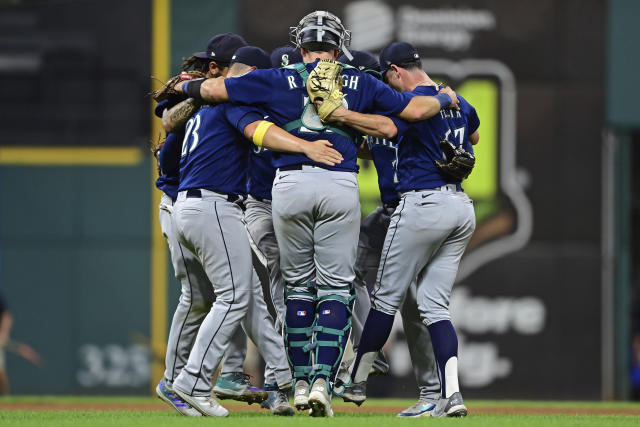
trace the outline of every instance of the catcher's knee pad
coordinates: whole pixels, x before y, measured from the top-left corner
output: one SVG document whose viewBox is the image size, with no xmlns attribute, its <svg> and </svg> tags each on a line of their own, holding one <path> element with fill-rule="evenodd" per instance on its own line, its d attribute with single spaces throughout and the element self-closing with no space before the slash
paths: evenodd
<svg viewBox="0 0 640 427">
<path fill-rule="evenodd" d="M 286 314 L 284 319 L 283 332 L 285 346 L 288 360 L 292 370 L 294 381 L 301 379 L 308 380 L 311 369 L 312 359 L 312 354 L 308 347 L 311 342 L 312 331 L 316 318 L 316 290 L 312 283 L 301 285 L 293 286 L 287 285 L 285 291 Z"/>
<path fill-rule="evenodd" d="M 348 286 L 350 295 L 347 299 L 339 295 L 325 295 L 318 298 L 317 307 L 318 318 L 316 324 L 313 328 L 312 340 L 308 348 L 314 352 L 314 363 L 311 370 L 311 374 L 314 379 L 319 376 L 332 380 L 335 376 L 342 360 L 344 350 L 350 334 L 353 303 L 355 297 L 352 287 Z"/>
</svg>

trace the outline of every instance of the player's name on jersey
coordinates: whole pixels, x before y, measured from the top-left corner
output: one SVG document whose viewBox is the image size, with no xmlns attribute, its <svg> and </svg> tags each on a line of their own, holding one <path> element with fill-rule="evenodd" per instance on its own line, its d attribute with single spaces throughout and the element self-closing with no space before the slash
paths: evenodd
<svg viewBox="0 0 640 427">
<path fill-rule="evenodd" d="M 460 111 L 451 109 L 442 109 L 444 110 L 440 110 L 440 115 L 442 119 L 449 118 L 460 118 L 462 117 Z"/>
<path fill-rule="evenodd" d="M 355 75 L 342 75 L 343 83 L 343 87 L 347 87 L 352 90 L 357 90 L 358 88 L 359 76 Z M 288 75 L 287 78 L 290 90 L 299 88 L 296 84 L 294 75 Z"/>
<path fill-rule="evenodd" d="M 367 137 L 367 141 L 368 139 L 369 146 L 384 146 L 386 147 L 395 148 L 395 146 L 393 142 L 387 139 L 368 136 Z"/>
</svg>

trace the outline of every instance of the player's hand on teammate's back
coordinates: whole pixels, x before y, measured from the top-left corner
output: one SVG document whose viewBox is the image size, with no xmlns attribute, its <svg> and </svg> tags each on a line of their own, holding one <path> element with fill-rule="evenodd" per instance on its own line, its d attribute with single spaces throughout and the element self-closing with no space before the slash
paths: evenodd
<svg viewBox="0 0 640 427">
<path fill-rule="evenodd" d="M 448 108 L 459 110 L 459 101 L 456 95 L 455 91 L 452 90 L 451 87 L 447 86 L 446 87 L 440 90 L 439 89 L 439 93 L 444 93 L 450 96 L 452 100 L 452 103 L 450 104 Z"/>
<path fill-rule="evenodd" d="M 314 161 L 331 166 L 341 163 L 344 160 L 342 156 L 339 152 L 332 148 L 332 144 L 327 140 L 318 140 L 314 141 L 306 141 L 303 145 L 304 154 L 309 158 Z"/>
</svg>

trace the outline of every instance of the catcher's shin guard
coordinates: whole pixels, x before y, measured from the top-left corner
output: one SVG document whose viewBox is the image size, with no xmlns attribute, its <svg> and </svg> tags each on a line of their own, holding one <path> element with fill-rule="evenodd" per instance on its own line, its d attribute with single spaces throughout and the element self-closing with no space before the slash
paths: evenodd
<svg viewBox="0 0 640 427">
<path fill-rule="evenodd" d="M 301 379 L 308 381 L 310 374 L 312 362 L 312 354 L 309 350 L 308 347 L 311 342 L 312 331 L 316 317 L 316 291 L 310 282 L 304 285 L 293 287 L 287 284 L 285 291 L 285 295 L 286 311 L 283 328 L 284 341 L 288 360 L 292 370 L 294 382 Z"/>
<path fill-rule="evenodd" d="M 353 292 L 351 298 L 346 298 L 336 295 L 328 295 L 319 298 L 317 305 L 318 318 L 313 330 L 312 341 L 308 348 L 314 351 L 314 362 L 311 372 L 314 381 L 318 378 L 326 378 L 329 385 L 334 380 L 343 357 L 345 346 L 348 341 L 351 327 L 352 308 L 354 297 Z"/>
</svg>

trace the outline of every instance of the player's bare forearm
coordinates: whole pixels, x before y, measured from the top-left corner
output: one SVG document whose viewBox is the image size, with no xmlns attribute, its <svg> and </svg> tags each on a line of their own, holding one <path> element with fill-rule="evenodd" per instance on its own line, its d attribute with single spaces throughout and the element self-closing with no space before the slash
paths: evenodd
<svg viewBox="0 0 640 427">
<path fill-rule="evenodd" d="M 219 77 L 202 80 L 203 81 L 193 80 L 179 83 L 175 86 L 175 90 L 206 102 L 219 103 L 229 101 L 229 97 L 225 86 L 223 77 Z M 196 88 L 195 92 L 190 91 L 186 86 L 193 88 Z"/>
<path fill-rule="evenodd" d="M 459 101 L 454 91 L 451 88 L 447 87 L 440 90 L 439 96 L 416 96 L 412 98 L 407 106 L 398 116 L 401 119 L 411 122 L 419 121 L 428 119 L 436 115 L 443 108 L 448 108 L 459 109 L 458 105 Z M 442 97 L 441 95 L 447 95 L 449 101 L 445 106 L 443 103 L 443 99 L 447 99 Z"/>
<path fill-rule="evenodd" d="M 390 139 L 397 135 L 397 128 L 391 119 L 382 115 L 366 114 L 352 111 L 341 106 L 334 110 L 328 118 L 329 121 L 340 123 L 345 125 L 351 127 L 361 133 L 375 137 Z"/>
<path fill-rule="evenodd" d="M 294 136 L 276 125 L 273 125 L 267 129 L 262 140 L 262 146 L 271 150 L 276 151 L 298 153 L 304 154 L 312 160 L 321 163 L 332 166 L 341 163 L 343 159 L 342 155 L 337 151 L 330 147 L 333 145 L 327 140 L 307 141 Z M 247 138 L 253 140 L 254 134 L 261 120 L 251 123 L 245 127 L 244 133 Z"/>
<path fill-rule="evenodd" d="M 472 145 L 476 145 L 479 141 L 480 138 L 479 131 L 477 130 L 469 136 L 469 139 Z"/>
<path fill-rule="evenodd" d="M 172 132 L 182 127 L 189 119 L 204 103 L 193 98 L 188 99 L 180 102 L 170 109 L 164 110 L 162 120 L 162 126 L 167 133 Z"/>
</svg>

